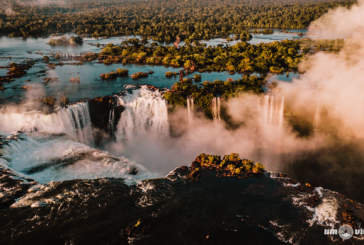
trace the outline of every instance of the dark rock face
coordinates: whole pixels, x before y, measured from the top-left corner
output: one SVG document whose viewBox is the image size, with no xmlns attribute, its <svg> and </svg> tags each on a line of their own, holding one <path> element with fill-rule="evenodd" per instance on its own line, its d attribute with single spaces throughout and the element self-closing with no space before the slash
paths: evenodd
<svg viewBox="0 0 364 245">
<path fill-rule="evenodd" d="M 344 243 L 338 236 L 324 236 L 324 229 L 337 224 L 348 223 L 354 226 L 364 222 L 364 206 L 332 191 L 298 184 L 287 178 L 281 176 L 273 178 L 264 173 L 242 177 L 217 175 L 215 169 L 201 167 L 197 178 L 193 176 L 194 167 L 181 167 L 170 173 L 166 178 L 148 180 L 136 185 L 128 186 L 120 179 L 75 180 L 60 182 L 51 182 L 46 185 L 40 185 L 15 176 L 10 170 L 0 169 L 1 204 L 0 215 L 0 244 L 176 244 L 340 244 L 363 244 L 356 236 Z M 16 187 L 23 186 L 13 191 L 9 191 L 10 186 Z M 6 201 L 2 200 L 5 192 L 7 194 Z M 326 218 L 324 210 L 331 214 Z"/>
<path fill-rule="evenodd" d="M 96 133 L 95 137 L 96 141 L 101 141 L 103 137 L 102 138 L 102 131 L 110 136 L 112 136 L 112 134 L 115 129 L 116 125 L 120 118 L 122 111 L 123 113 L 124 107 L 122 106 L 118 106 L 116 97 L 112 96 L 101 97 L 92 99 L 88 101 L 90 115 L 91 121 L 94 127 L 95 128 L 101 131 L 100 133 Z M 112 122 L 110 123 L 111 118 L 112 118 Z M 113 114 L 113 117 L 110 115 Z"/>
<path fill-rule="evenodd" d="M 14 174 L 9 170 L 4 168 L 0 166 L 0 209 L 8 208 L 14 201 L 15 199 L 19 198 L 25 194 L 28 189 L 29 188 L 33 185 L 36 184 L 33 180 L 22 178 Z"/>
<path fill-rule="evenodd" d="M 88 101 L 89 107 L 90 116 L 93 126 L 94 126 L 100 129 L 107 130 L 110 112 L 116 105 L 116 103 L 115 99 L 111 96 L 107 96 L 105 97 L 95 98 Z"/>
<path fill-rule="evenodd" d="M 363 183 L 364 167 L 364 158 L 363 145 L 354 143 L 350 143 L 340 142 L 323 147 L 315 150 L 296 153 L 296 156 L 292 158 L 287 158 L 285 171 L 292 177 L 299 180 L 308 180 L 315 185 L 320 185 L 326 188 L 335 190 L 359 202 L 364 203 L 364 187 Z"/>
<path fill-rule="evenodd" d="M 11 63 L 8 67 L 5 68 L 8 68 L 8 72 L 7 72 L 6 76 L 0 76 L 0 84 L 14 81 L 15 78 L 18 78 L 24 76 L 29 69 L 35 64 L 35 61 L 30 59 L 24 62 L 19 64 L 15 63 Z"/>
</svg>

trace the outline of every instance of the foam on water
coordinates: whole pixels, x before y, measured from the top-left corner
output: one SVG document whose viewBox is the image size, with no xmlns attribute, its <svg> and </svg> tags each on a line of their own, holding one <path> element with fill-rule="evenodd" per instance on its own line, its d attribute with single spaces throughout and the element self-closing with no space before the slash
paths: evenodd
<svg viewBox="0 0 364 245">
<path fill-rule="evenodd" d="M 336 219 L 337 214 L 338 206 L 337 200 L 333 197 L 327 197 L 329 198 L 324 198 L 322 199 L 322 203 L 313 209 L 310 210 L 314 212 L 312 219 L 307 221 L 310 225 L 311 226 L 316 223 L 322 225 L 330 226 L 331 227 L 335 227 L 335 225 L 339 223 Z"/>
<path fill-rule="evenodd" d="M 154 91 L 149 90 L 146 86 L 142 86 L 140 89 L 132 91 L 132 93 L 119 97 L 119 104 L 125 107 L 117 126 L 116 138 L 118 142 L 122 142 L 131 141 L 135 138 L 144 136 L 150 134 L 156 136 L 167 136 L 169 133 L 168 112 L 166 102 L 158 90 Z"/>
<path fill-rule="evenodd" d="M 155 177 L 156 175 L 149 172 L 142 166 L 123 157 L 116 157 L 105 151 L 99 150 L 78 142 L 73 141 L 65 137 L 45 138 L 36 139 L 28 137 L 24 137 L 24 139 L 13 140 L 3 148 L 3 157 L 8 160 L 7 165 L 18 172 L 23 173 L 27 176 L 34 179 L 40 183 L 47 183 L 50 181 L 60 181 L 74 179 L 90 179 L 106 177 L 124 178 L 127 183 L 133 183 L 146 178 Z"/>
<path fill-rule="evenodd" d="M 46 114 L 39 111 L 27 111 L 20 106 L 5 107 L 0 110 L 0 132 L 11 137 L 6 137 L 4 146 L 2 150 L 2 158 L 7 160 L 6 166 L 18 172 L 41 183 L 47 183 L 51 181 L 59 181 L 82 178 L 87 179 L 110 177 L 123 178 L 129 183 L 134 183 L 140 180 L 158 176 L 135 162 L 128 159 L 123 156 L 116 156 L 102 150 L 94 148 L 93 129 L 87 102 L 80 102 L 58 110 L 50 114 Z M 140 137 L 155 136 L 160 137 L 169 135 L 168 115 L 166 102 L 158 90 L 153 91 L 144 86 L 124 96 L 118 96 L 119 105 L 123 105 L 125 109 L 122 113 L 115 132 L 113 127 L 115 116 L 114 111 L 110 111 L 108 127 L 113 132 L 118 143 L 125 145 Z M 14 135 L 13 132 L 21 132 Z"/>
<path fill-rule="evenodd" d="M 35 132 L 33 131 L 49 134 L 65 134 L 75 140 L 89 144 L 93 144 L 92 127 L 89 113 L 88 104 L 85 102 L 69 105 L 67 108 L 61 109 L 54 113 L 47 114 L 37 111 L 23 111 L 19 108 L 15 108 L 11 109 L 7 108 L 0 109 L 0 129 L 2 132 L 11 133 L 18 131 L 29 132 Z"/>
</svg>

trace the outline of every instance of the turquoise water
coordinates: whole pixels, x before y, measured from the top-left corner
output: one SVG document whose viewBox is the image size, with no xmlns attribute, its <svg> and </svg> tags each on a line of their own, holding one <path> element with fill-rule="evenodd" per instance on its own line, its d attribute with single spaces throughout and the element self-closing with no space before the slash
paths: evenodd
<svg viewBox="0 0 364 245">
<path fill-rule="evenodd" d="M 65 95 L 72 101 L 76 101 L 85 98 L 90 98 L 108 95 L 122 91 L 124 85 L 129 84 L 141 85 L 146 84 L 155 86 L 159 88 L 170 88 L 179 78 L 178 76 L 170 79 L 165 77 L 165 72 L 170 71 L 178 72 L 181 68 L 175 68 L 159 66 L 139 65 L 128 65 L 114 64 L 106 66 L 105 64 L 94 63 L 86 63 L 82 65 L 68 65 L 58 66 L 53 70 L 44 71 L 42 65 L 37 64 L 32 67 L 25 76 L 5 85 L 6 90 L 0 93 L 0 98 L 17 101 L 24 96 L 25 90 L 21 87 L 25 84 L 38 84 L 42 86 L 45 94 L 53 96 Z M 129 75 L 136 72 L 143 71 L 152 71 L 155 72 L 144 79 L 134 80 L 129 77 L 124 77 L 105 81 L 99 78 L 101 73 L 105 73 L 114 71 L 118 68 L 125 68 L 129 70 Z M 199 73 L 204 81 L 226 80 L 228 78 L 237 79 L 242 76 L 239 74 L 230 75 L 228 72 L 212 72 L 208 73 Z M 46 77 L 57 78 L 56 81 L 45 84 L 42 79 Z M 70 83 L 70 77 L 80 77 L 80 83 Z M 193 77 L 193 73 L 186 77 Z M 26 81 L 31 79 L 31 83 Z"/>
<path fill-rule="evenodd" d="M 108 95 L 122 91 L 125 84 L 134 84 L 138 85 L 147 84 L 155 86 L 159 88 L 169 88 L 178 80 L 178 76 L 170 79 L 165 77 L 165 72 L 170 71 L 178 72 L 181 68 L 175 68 L 159 66 L 139 65 L 124 65 L 118 64 L 106 65 L 94 62 L 77 65 L 66 64 L 62 66 L 58 66 L 54 69 L 48 68 L 41 58 L 45 55 L 50 55 L 59 52 L 64 54 L 77 55 L 87 52 L 99 52 L 101 48 L 96 46 L 99 44 L 104 45 L 108 43 L 118 44 L 130 38 L 141 38 L 136 36 L 126 36 L 122 37 L 115 37 L 100 39 L 85 38 L 83 45 L 74 47 L 70 46 L 66 47 L 51 47 L 48 43 L 51 37 L 34 39 L 29 37 L 28 39 L 0 37 L 0 66 L 6 66 L 13 61 L 19 63 L 29 59 L 35 60 L 34 66 L 28 71 L 26 75 L 10 83 L 4 84 L 5 90 L 0 92 L 0 103 L 5 103 L 11 101 L 21 101 L 24 97 L 26 92 L 22 87 L 25 85 L 36 84 L 41 91 L 41 95 L 54 96 L 64 95 L 72 101 L 76 101 L 85 98 L 89 98 Z M 106 81 L 100 79 L 100 74 L 114 71 L 118 68 L 125 68 L 129 70 L 129 76 L 133 73 L 142 71 L 144 72 L 153 71 L 154 73 L 145 78 L 138 80 L 133 80 L 129 77 Z M 298 31 L 289 33 L 282 32 L 275 30 L 273 34 L 253 34 L 253 39 L 249 42 L 256 43 L 299 38 Z M 236 79 L 241 78 L 240 74 L 231 75 L 226 72 L 211 72 L 209 73 L 196 73 L 201 75 L 203 81 L 225 80 L 229 78 Z M 205 42 L 205 43 L 212 46 L 223 44 L 233 45 L 236 41 L 228 42 L 224 39 L 213 39 Z M 80 77 L 80 83 L 70 83 L 70 77 Z M 52 78 L 56 78 L 54 82 L 44 83 L 45 77 Z M 6 75 L 7 69 L 0 69 L 0 76 Z M 195 74 L 191 74 L 187 77 L 191 77 Z M 285 80 L 284 75 L 280 79 Z"/>
<path fill-rule="evenodd" d="M 141 38 L 138 36 L 125 36 L 105 38 L 96 39 L 92 38 L 85 38 L 83 45 L 79 46 L 55 47 L 48 45 L 48 43 L 52 36 L 47 38 L 27 38 L 29 39 L 16 38 L 0 37 L 0 66 L 7 65 L 12 60 L 23 60 L 27 58 L 35 59 L 39 59 L 46 55 L 53 53 L 59 52 L 77 55 L 87 52 L 97 52 L 101 49 L 95 45 L 99 44 L 104 45 L 109 43 L 118 44 L 130 38 Z M 249 42 L 253 44 L 259 44 L 257 43 L 287 40 L 291 40 L 300 38 L 299 33 L 304 33 L 304 30 L 295 30 L 288 32 L 283 32 L 275 29 L 273 34 L 252 34 L 253 38 Z M 215 39 L 200 41 L 210 46 L 215 46 L 221 44 L 226 44 L 231 45 L 237 43 L 238 41 L 227 42 L 225 38 L 217 38 Z M 180 45 L 184 45 L 182 41 Z M 67 34 L 69 37 L 71 34 Z"/>
<path fill-rule="evenodd" d="M 268 43 L 276 41 L 289 40 L 296 40 L 302 38 L 300 35 L 301 33 L 303 34 L 307 31 L 303 30 L 290 30 L 289 32 L 285 32 L 280 30 L 273 30 L 273 34 L 252 34 L 252 39 L 247 42 L 254 45 L 262 43 Z M 203 43 L 207 45 L 207 46 L 211 46 L 226 45 L 231 46 L 241 41 L 237 40 L 227 41 L 227 39 L 223 38 L 216 38 L 209 40 L 206 41 L 204 40 L 200 42 Z M 233 38 L 234 35 L 229 36 Z"/>
<path fill-rule="evenodd" d="M 294 40 L 302 38 L 299 34 L 305 32 L 299 31 L 301 30 L 296 30 L 288 32 L 283 32 L 278 30 L 274 30 L 273 34 L 252 34 L 252 39 L 248 42 L 251 44 L 267 43 L 276 41 L 289 40 Z"/>
<path fill-rule="evenodd" d="M 47 91 L 51 94 L 55 94 L 60 91 L 64 92 L 71 100 L 77 100 L 80 98 L 86 98 L 109 95 L 121 91 L 124 85 L 129 84 L 141 85 L 146 84 L 155 86 L 159 88 L 169 88 L 178 80 L 178 76 L 170 79 L 165 77 L 165 72 L 170 71 L 178 72 L 181 68 L 173 68 L 160 66 L 138 65 L 128 65 L 114 64 L 107 66 L 97 63 L 89 63 L 81 66 L 66 65 L 57 67 L 55 70 L 51 71 L 51 75 L 59 78 L 59 82 L 56 82 L 48 86 Z M 226 72 L 201 73 L 202 81 L 207 80 L 211 81 L 218 80 L 225 80 L 229 77 L 236 79 L 242 76 L 238 74 L 230 75 Z M 100 79 L 99 76 L 102 73 L 114 71 L 118 68 L 125 68 L 129 70 L 129 76 L 105 81 Z M 131 79 L 130 75 L 140 71 L 146 72 L 153 71 L 154 73 L 149 75 L 147 78 L 136 80 Z M 75 76 L 80 77 L 80 84 L 73 84 L 69 82 L 70 77 L 74 77 Z"/>
<path fill-rule="evenodd" d="M 295 79 L 299 78 L 299 73 L 293 72 L 289 72 L 288 74 L 286 73 L 282 74 L 274 75 L 271 77 L 270 77 L 269 81 L 287 82 L 291 82 Z"/>
</svg>

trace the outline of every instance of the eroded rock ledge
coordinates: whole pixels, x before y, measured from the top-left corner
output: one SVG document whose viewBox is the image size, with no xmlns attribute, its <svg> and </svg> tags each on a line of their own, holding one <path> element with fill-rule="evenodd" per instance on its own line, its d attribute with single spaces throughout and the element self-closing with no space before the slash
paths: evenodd
<svg viewBox="0 0 364 245">
<path fill-rule="evenodd" d="M 175 169 L 165 178 L 146 180 L 136 185 L 128 186 L 120 179 L 75 180 L 60 182 L 50 182 L 44 186 L 18 176 L 8 169 L 0 167 L 0 244 L 186 244 L 349 244 L 361 244 L 363 237 L 356 236 L 345 243 L 337 236 L 324 236 L 324 228 L 337 227 L 344 223 L 357 227 L 364 221 L 364 206 L 338 193 L 321 188 L 314 188 L 307 184 L 300 184 L 282 175 L 272 176 L 263 169 L 261 165 L 248 160 L 241 160 L 237 154 L 222 157 L 201 154 L 189 167 L 185 166 Z"/>
</svg>

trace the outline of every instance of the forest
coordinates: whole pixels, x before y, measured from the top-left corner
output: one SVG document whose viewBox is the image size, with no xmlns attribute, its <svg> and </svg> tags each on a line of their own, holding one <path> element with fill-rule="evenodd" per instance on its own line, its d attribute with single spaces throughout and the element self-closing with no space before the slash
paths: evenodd
<svg viewBox="0 0 364 245">
<path fill-rule="evenodd" d="M 213 113 L 211 109 L 212 101 L 214 97 L 219 97 L 225 100 L 237 96 L 242 92 L 263 93 L 266 83 L 265 77 L 260 77 L 253 75 L 245 75 L 237 80 L 215 81 L 211 82 L 206 81 L 199 84 L 193 83 L 192 79 L 185 79 L 174 84 L 170 90 L 164 93 L 164 97 L 168 102 L 172 111 L 179 105 L 182 106 L 186 106 L 186 98 L 194 98 L 194 104 L 198 112 L 202 112 L 206 117 L 212 119 L 213 117 Z M 230 116 L 226 113 L 225 108 L 221 108 L 222 118 L 227 124 L 227 126 L 232 127 L 236 126 L 231 120 Z"/>
<path fill-rule="evenodd" d="M 280 73 L 290 71 L 296 71 L 298 63 L 303 56 L 303 52 L 301 52 L 299 41 L 287 41 L 267 43 L 262 43 L 258 45 L 253 45 L 246 42 L 239 42 L 232 46 L 219 46 L 215 47 L 203 45 L 196 43 L 192 45 L 186 45 L 178 47 L 172 46 L 163 46 L 156 44 L 146 45 L 137 39 L 133 39 L 124 42 L 120 45 L 108 44 L 98 55 L 99 60 L 105 64 L 119 63 L 128 64 L 133 63 L 137 64 L 160 65 L 176 67 L 182 67 L 192 72 L 195 71 L 203 72 L 208 71 L 227 71 L 231 73 L 239 72 L 247 74 L 256 73 L 265 74 L 269 72 L 274 73 Z M 309 49 L 304 50 L 309 51 Z"/>
<path fill-rule="evenodd" d="M 212 98 L 217 96 L 226 99 L 234 96 L 243 91 L 264 92 L 267 74 L 278 74 L 298 71 L 298 65 L 306 54 L 321 51 L 338 51 L 343 45 L 342 40 L 326 41 L 328 40 L 315 41 L 307 39 L 255 44 L 248 43 L 254 33 L 270 34 L 275 29 L 287 31 L 307 28 L 310 22 L 318 18 L 330 9 L 339 5 L 350 6 L 355 1 L 329 0 L 314 1 L 310 0 L 266 0 L 257 2 L 246 0 L 229 0 L 221 1 L 205 0 L 201 1 L 193 0 L 180 1 L 172 0 L 126 1 L 107 0 L 101 1 L 67 0 L 60 4 L 56 0 L 47 5 L 28 4 L 37 1 L 8 1 L 6 9 L 0 10 L 0 35 L 6 35 L 10 37 L 40 37 L 63 33 L 75 33 L 78 39 L 73 40 L 51 39 L 48 45 L 82 44 L 82 37 L 105 37 L 130 35 L 132 38 L 119 44 L 108 44 L 98 53 L 87 53 L 80 57 L 81 63 L 95 60 L 106 65 L 115 63 L 130 64 L 160 65 L 183 69 L 183 74 L 170 91 L 164 94 L 172 109 L 177 105 L 185 106 L 187 97 L 194 98 L 196 107 L 208 117 L 212 118 L 211 105 Z M 194 74 L 194 79 L 182 77 L 190 73 L 211 71 L 220 72 L 241 73 L 242 77 L 235 81 L 229 79 L 225 81 L 201 81 L 200 74 Z M 226 45 L 208 46 L 199 41 L 218 37 L 239 41 L 231 46 Z M 99 74 L 102 80 L 111 80 L 129 75 L 128 70 L 120 69 L 107 73 Z M 130 75 L 133 79 L 148 78 L 149 72 L 138 72 Z M 177 80 L 178 72 L 166 72 L 166 77 Z"/>
<path fill-rule="evenodd" d="M 179 39 L 188 42 L 196 40 L 204 40 L 219 37 L 227 37 L 232 34 L 242 34 L 243 39 L 247 37 L 246 33 L 251 29 L 258 28 L 270 29 L 274 28 L 285 29 L 302 29 L 307 27 L 310 22 L 318 18 L 330 9 L 340 5 L 350 6 L 354 0 L 345 1 L 341 0 L 327 1 L 305 1 L 281 0 L 277 1 L 269 0 L 256 2 L 247 0 L 238 0 L 216 1 L 209 0 L 199 1 L 195 0 L 181 1 L 152 0 L 148 1 L 96 1 L 90 2 L 78 0 L 79 1 L 66 1 L 66 4 L 50 6 L 27 5 L 20 2 L 10 2 L 7 8 L 3 8 L 0 12 L 0 35 L 6 35 L 12 37 L 34 37 L 47 36 L 51 34 L 72 32 L 79 35 L 97 37 L 125 35 L 137 35 L 160 42 L 172 43 Z"/>
</svg>

